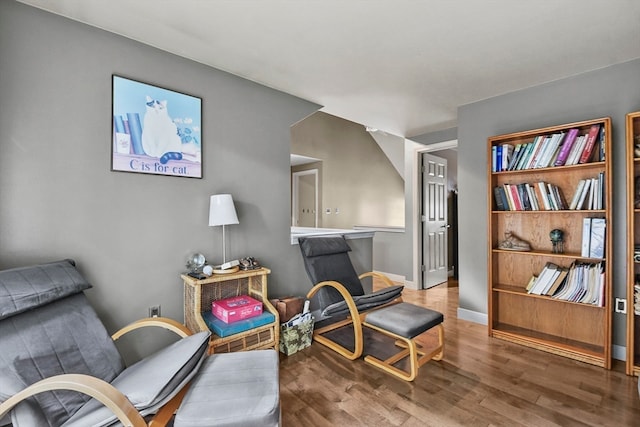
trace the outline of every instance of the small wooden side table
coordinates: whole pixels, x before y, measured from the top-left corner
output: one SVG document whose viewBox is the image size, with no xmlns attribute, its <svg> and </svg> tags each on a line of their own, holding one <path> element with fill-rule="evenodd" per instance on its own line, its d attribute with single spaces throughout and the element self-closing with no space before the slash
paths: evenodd
<svg viewBox="0 0 640 427">
<path fill-rule="evenodd" d="M 217 300 L 240 295 L 249 295 L 263 303 L 263 310 L 271 312 L 275 317 L 275 322 L 225 337 L 220 337 L 212 332 L 209 345 L 209 354 L 269 348 L 279 349 L 279 318 L 278 313 L 267 298 L 267 276 L 272 271 L 263 267 L 258 269 L 245 271 L 241 270 L 234 273 L 224 274 L 215 274 L 207 278 L 199 280 L 185 274 L 181 275 L 184 283 L 184 320 L 187 327 L 194 332 L 210 331 L 203 319 L 201 313 L 205 310 L 211 310 L 212 302 Z"/>
</svg>

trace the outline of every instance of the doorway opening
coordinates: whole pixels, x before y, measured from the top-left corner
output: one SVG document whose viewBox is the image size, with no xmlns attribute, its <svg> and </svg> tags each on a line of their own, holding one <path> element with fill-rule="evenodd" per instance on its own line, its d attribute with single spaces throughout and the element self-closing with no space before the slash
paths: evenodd
<svg viewBox="0 0 640 427">
<path fill-rule="evenodd" d="M 318 169 L 311 169 L 292 173 L 292 226 L 301 227 L 309 227 L 318 228 Z"/>
<path fill-rule="evenodd" d="M 429 242 L 433 243 L 431 237 L 435 236 L 433 228 L 434 224 L 424 220 L 429 218 L 429 213 L 434 211 L 431 205 L 433 198 L 429 197 L 429 188 L 424 187 L 432 184 L 425 184 L 422 173 L 417 174 L 415 185 L 414 222 L 415 237 L 414 242 L 414 259 L 417 261 L 414 268 L 414 278 L 418 280 L 417 289 L 424 289 L 433 285 L 435 281 L 441 280 L 442 268 L 433 269 L 434 277 L 428 278 L 429 266 L 436 266 L 444 261 L 447 277 L 457 279 L 458 275 L 458 236 L 457 187 L 457 140 L 452 140 L 424 146 L 416 150 L 414 161 L 417 168 L 421 169 L 423 155 L 427 153 L 434 156 L 443 158 L 446 165 L 446 177 L 444 177 L 445 184 L 442 188 L 440 203 L 446 203 L 446 218 L 436 225 L 438 229 L 442 228 L 446 235 L 446 242 L 441 242 L 438 247 L 442 250 L 446 250 L 445 260 L 436 257 L 429 248 Z"/>
</svg>

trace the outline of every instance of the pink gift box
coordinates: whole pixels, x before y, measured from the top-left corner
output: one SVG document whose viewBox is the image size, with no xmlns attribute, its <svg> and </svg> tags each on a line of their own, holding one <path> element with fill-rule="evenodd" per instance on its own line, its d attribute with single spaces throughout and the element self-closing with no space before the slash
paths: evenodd
<svg viewBox="0 0 640 427">
<path fill-rule="evenodd" d="M 212 315 L 226 323 L 230 323 L 241 320 L 257 316 L 263 313 L 263 303 L 246 295 L 237 296 L 215 301 L 212 304 Z"/>
</svg>

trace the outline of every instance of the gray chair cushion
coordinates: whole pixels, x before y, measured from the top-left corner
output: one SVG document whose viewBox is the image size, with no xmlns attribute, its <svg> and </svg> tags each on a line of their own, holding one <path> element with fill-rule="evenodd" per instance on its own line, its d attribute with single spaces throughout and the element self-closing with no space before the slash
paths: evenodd
<svg viewBox="0 0 640 427">
<path fill-rule="evenodd" d="M 422 333 L 443 322 L 443 314 L 439 312 L 412 304 L 403 302 L 386 307 L 379 310 L 373 311 L 366 316 L 365 322 L 372 325 L 406 338 L 412 338 Z"/>
<path fill-rule="evenodd" d="M 279 425 L 280 413 L 279 388 L 278 355 L 276 351 L 269 349 L 233 353 L 215 354 L 208 357 L 203 364 L 198 375 L 192 383 L 176 415 L 174 427 L 274 427 Z"/>
<path fill-rule="evenodd" d="M 353 300 L 359 312 L 365 311 L 388 303 L 401 296 L 404 286 L 402 285 L 396 285 L 381 289 L 373 293 L 354 297 Z M 323 317 L 338 316 L 349 314 L 349 310 L 345 300 L 332 304 L 325 308 L 321 313 Z"/>
<path fill-rule="evenodd" d="M 197 373 L 202 362 L 206 355 L 210 333 L 206 332 L 200 332 L 186 338 L 182 339 L 143 359 L 124 370 L 111 384 L 124 394 L 143 416 L 154 412 L 172 398 Z M 72 416 L 62 427 L 106 426 L 116 421 L 116 417 L 98 401 L 93 399 Z"/>
<path fill-rule="evenodd" d="M 2 337 L 2 349 L 0 353 L 0 402 L 5 400 L 19 391 L 44 378 L 64 373 L 75 373 L 91 375 L 111 383 L 124 368 L 122 360 L 110 336 L 83 293 L 79 293 L 53 302 L 33 310 L 15 315 L 0 321 L 0 337 Z M 39 394 L 18 405 L 12 413 L 14 427 L 31 426 L 59 426 L 90 399 L 87 395 L 71 391 L 53 391 Z"/>
<path fill-rule="evenodd" d="M 318 236 L 314 237 L 302 237 L 298 239 L 306 271 L 313 285 L 325 281 L 336 281 L 342 284 L 352 296 L 364 295 L 364 289 L 348 255 L 350 249 L 343 236 Z M 316 293 L 320 308 L 324 309 L 332 304 L 342 302 L 343 298 L 337 290 L 331 287 L 323 287 Z"/>
<path fill-rule="evenodd" d="M 70 259 L 57 262 L 27 267 L 17 268 L 0 271 L 0 320 L 82 291 L 91 287 L 75 268 L 75 263 Z"/>
<path fill-rule="evenodd" d="M 316 237 L 303 237 L 299 239 L 299 245 L 305 257 L 311 257 L 343 253 L 351 251 L 351 249 L 345 240 L 343 236 L 318 236 Z"/>
</svg>

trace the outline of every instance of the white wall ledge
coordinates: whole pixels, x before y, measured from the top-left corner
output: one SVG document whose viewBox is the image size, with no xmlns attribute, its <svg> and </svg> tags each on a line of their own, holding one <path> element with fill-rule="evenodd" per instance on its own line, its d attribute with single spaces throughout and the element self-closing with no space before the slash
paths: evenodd
<svg viewBox="0 0 640 427">
<path fill-rule="evenodd" d="M 346 239 L 350 239 L 371 238 L 375 235 L 375 230 L 367 228 L 358 230 L 354 229 L 343 229 L 323 228 L 301 227 L 291 227 L 291 244 L 294 245 L 298 244 L 298 237 L 320 236 L 325 235 L 344 235 Z"/>
<path fill-rule="evenodd" d="M 397 226 L 373 226 L 361 225 L 357 225 L 352 228 L 355 230 L 372 230 L 378 232 L 403 233 L 405 232 L 405 227 Z"/>
</svg>

